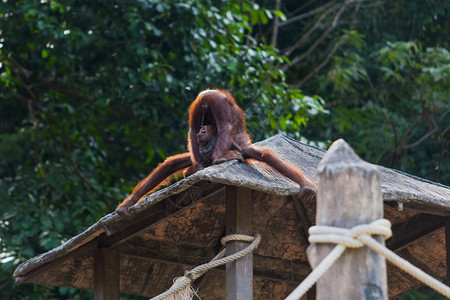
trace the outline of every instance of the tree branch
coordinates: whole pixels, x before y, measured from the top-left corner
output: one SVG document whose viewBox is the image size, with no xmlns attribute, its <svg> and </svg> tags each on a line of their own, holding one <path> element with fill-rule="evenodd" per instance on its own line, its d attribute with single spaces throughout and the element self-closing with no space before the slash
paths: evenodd
<svg viewBox="0 0 450 300">
<path fill-rule="evenodd" d="M 21 84 L 29 93 L 32 98 L 37 101 L 37 99 L 32 90 L 33 87 L 41 86 L 43 85 L 57 92 L 78 100 L 85 101 L 89 101 L 89 99 L 79 94 L 72 91 L 66 90 L 62 88 L 55 83 L 53 79 L 49 79 L 39 76 L 37 79 L 37 83 L 30 85 L 26 84 L 22 76 L 29 77 L 34 73 L 28 70 L 20 64 L 17 60 L 11 58 L 7 58 L 8 62 L 12 70 Z"/>
<path fill-rule="evenodd" d="M 328 2 L 324 5 L 318 8 L 314 9 L 310 11 L 296 16 L 279 23 L 279 27 L 282 27 L 294 22 L 295 22 L 308 17 L 324 10 L 329 7 L 333 4 L 333 1 L 329 1 L 331 2 Z"/>
<path fill-rule="evenodd" d="M 420 138 L 415 142 L 410 144 L 404 145 L 402 148 L 406 150 L 417 146 L 419 145 L 426 140 L 430 136 L 437 131 L 437 128 L 435 128 L 428 132 Z"/>
<path fill-rule="evenodd" d="M 320 26 L 322 22 L 325 18 L 327 16 L 331 13 L 336 10 L 340 7 L 340 4 L 335 4 L 321 15 L 312 27 L 293 45 L 286 50 L 284 51 L 283 55 L 288 56 L 292 54 L 292 52 L 298 48 L 303 44 L 305 40 L 309 38 L 312 33 Z"/>
<path fill-rule="evenodd" d="M 65 152 L 75 172 L 85 185 L 94 190 L 105 197 L 109 198 L 108 196 L 98 189 L 84 176 L 75 160 L 71 157 L 72 149 L 71 143 L 69 138 L 64 130 L 57 121 L 49 112 L 44 110 L 40 105 L 37 97 L 32 90 L 33 85 L 27 85 L 22 78 L 21 74 L 28 76 L 32 74 L 19 64 L 19 63 L 14 60 L 10 60 L 10 63 L 12 63 L 12 70 L 22 86 L 27 92 L 31 98 L 31 99 L 24 96 L 18 93 L 14 93 L 13 96 L 23 102 L 26 103 L 30 113 L 30 118 L 37 129 L 38 119 L 34 115 L 34 111 L 37 110 L 45 115 L 48 120 L 53 123 L 60 132 L 60 133 L 65 145 Z M 40 82 L 51 84 L 51 82 L 41 78 Z M 36 132 L 35 141 L 35 148 L 36 146 L 37 138 L 37 134 Z M 35 161 L 40 161 L 39 159 L 35 157 Z M 39 84 L 35 85 L 38 86 Z"/>
<path fill-rule="evenodd" d="M 59 93 L 70 97 L 71 98 L 79 100 L 86 102 L 90 100 L 86 97 L 72 91 L 66 90 L 55 84 L 53 80 L 47 79 L 42 77 L 38 77 L 39 83 L 38 81 L 38 85 L 44 85 L 53 90 Z"/>
<path fill-rule="evenodd" d="M 347 6 L 351 3 L 357 2 L 353 16 L 353 20 L 356 16 L 356 14 L 359 9 L 360 5 L 360 0 L 348 0 L 344 4 L 336 14 L 334 18 L 331 26 L 324 32 L 320 38 L 316 40 L 314 44 L 304 53 L 302 55 L 298 56 L 291 61 L 292 65 L 298 64 L 302 60 L 318 47 L 319 44 L 336 28 L 340 18 Z M 329 53 L 322 63 L 318 66 L 310 73 L 297 84 L 293 87 L 298 88 L 302 86 L 302 85 L 316 74 L 323 68 L 327 65 L 331 58 L 341 46 L 341 42 L 337 42 L 336 44 Z M 354 25 L 354 22 L 352 22 L 351 29 Z"/>
<path fill-rule="evenodd" d="M 50 122 L 52 122 L 58 129 L 59 130 L 65 145 L 66 151 L 66 155 L 75 171 L 75 172 L 85 185 L 98 193 L 106 198 L 111 198 L 105 194 L 91 183 L 89 179 L 87 179 L 81 171 L 78 165 L 75 160 L 71 157 L 72 155 L 73 150 L 72 149 L 72 145 L 70 139 L 65 131 L 61 126 L 57 120 L 49 113 L 47 112 L 43 112 Z"/>
<path fill-rule="evenodd" d="M 290 15 L 294 15 L 305 9 L 309 6 L 318 1 L 316 0 L 311 0 L 309 1 L 297 8 L 293 11 L 292 11 Z"/>
<path fill-rule="evenodd" d="M 279 28 L 279 16 L 277 15 L 275 15 L 273 28 L 272 35 L 271 43 L 273 47 L 276 47 L 277 43 L 278 32 Z M 275 10 L 279 11 L 280 9 L 281 4 L 281 0 L 276 0 L 275 6 Z"/>
<path fill-rule="evenodd" d="M 340 43 L 337 43 L 330 52 L 321 64 L 318 66 L 304 78 L 297 84 L 291 86 L 294 88 L 299 88 L 307 81 L 320 71 L 322 68 L 326 66 L 331 58 L 334 54 L 339 48 L 340 47 Z"/>
</svg>

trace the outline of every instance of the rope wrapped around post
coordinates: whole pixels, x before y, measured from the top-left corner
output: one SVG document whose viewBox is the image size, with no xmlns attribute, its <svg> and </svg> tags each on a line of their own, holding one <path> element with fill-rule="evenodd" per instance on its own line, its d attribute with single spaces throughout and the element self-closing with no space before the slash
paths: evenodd
<svg viewBox="0 0 450 300">
<path fill-rule="evenodd" d="M 222 238 L 221 241 L 222 245 L 226 247 L 226 243 L 233 241 L 239 241 L 252 243 L 240 251 L 228 256 L 224 257 L 226 249 L 225 248 L 209 262 L 198 266 L 190 271 L 186 271 L 183 276 L 175 279 L 171 288 L 165 292 L 149 300 L 185 300 L 192 299 L 195 293 L 191 286 L 192 282 L 194 281 L 205 273 L 210 269 L 236 260 L 242 258 L 256 249 L 260 242 L 261 238 L 259 233 L 255 237 L 241 234 L 232 234 Z"/>
<path fill-rule="evenodd" d="M 390 221 L 385 219 L 379 219 L 369 224 L 359 225 L 350 229 L 327 226 L 312 226 L 309 230 L 310 235 L 309 239 L 310 243 L 335 243 L 337 245 L 308 276 L 285 300 L 293 300 L 300 299 L 320 278 L 344 252 L 346 247 L 353 248 L 363 247 L 365 245 L 374 251 L 382 255 L 389 261 L 404 271 L 450 299 L 450 288 L 424 272 L 396 254 L 370 236 L 373 235 L 381 235 L 386 239 L 392 236 L 391 225 Z"/>
</svg>

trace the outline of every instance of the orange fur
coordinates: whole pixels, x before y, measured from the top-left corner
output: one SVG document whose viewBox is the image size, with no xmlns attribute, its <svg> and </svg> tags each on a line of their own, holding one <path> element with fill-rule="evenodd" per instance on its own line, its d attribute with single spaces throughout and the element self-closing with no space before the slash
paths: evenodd
<svg viewBox="0 0 450 300">
<path fill-rule="evenodd" d="M 131 195 L 120 204 L 116 210 L 119 215 L 126 217 L 128 213 L 128 208 L 133 205 L 148 193 L 153 191 L 166 181 L 170 175 L 186 168 L 185 176 L 189 176 L 210 165 L 233 159 L 245 160 L 243 159 L 253 159 L 264 162 L 272 167 L 285 176 L 302 186 L 300 197 L 307 198 L 315 197 L 315 184 L 303 174 L 300 170 L 285 162 L 272 151 L 252 145 L 246 130 L 245 117 L 244 112 L 240 109 L 232 95 L 226 90 L 205 90 L 198 95 L 189 108 L 189 131 L 188 144 L 189 152 L 169 157 L 135 187 Z M 199 144 L 197 138 L 201 128 L 211 124 L 215 129 L 213 135 L 215 139 L 207 140 L 213 148 L 209 148 L 201 155 L 199 149 L 204 146 Z"/>
</svg>

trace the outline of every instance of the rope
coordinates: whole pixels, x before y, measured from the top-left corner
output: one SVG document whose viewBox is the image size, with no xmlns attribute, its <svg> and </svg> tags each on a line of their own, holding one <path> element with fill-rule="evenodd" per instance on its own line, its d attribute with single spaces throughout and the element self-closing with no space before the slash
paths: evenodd
<svg viewBox="0 0 450 300">
<path fill-rule="evenodd" d="M 390 250 L 370 236 L 373 235 L 381 235 L 386 239 L 392 236 L 391 223 L 385 219 L 381 219 L 368 224 L 356 226 L 350 229 L 331 227 L 333 226 L 314 226 L 309 229 L 310 236 L 308 240 L 312 243 L 335 243 L 337 245 L 311 273 L 285 300 L 289 300 L 300 299 L 320 278 L 344 252 L 346 247 L 353 248 L 359 248 L 365 245 L 374 251 L 382 255 L 389 261 L 404 271 L 450 299 L 450 288 L 413 265 Z"/>
<path fill-rule="evenodd" d="M 191 287 L 191 283 L 208 271 L 208 270 L 221 265 L 240 259 L 253 251 L 260 244 L 261 237 L 258 233 L 255 237 L 239 234 L 234 234 L 223 237 L 220 241 L 224 247 L 229 241 L 238 241 L 252 243 L 245 248 L 231 255 L 224 257 L 226 250 L 225 248 L 210 261 L 184 273 L 184 276 L 175 279 L 173 286 L 167 291 L 149 300 L 156 300 L 187 299 L 192 299 L 195 292 Z"/>
</svg>

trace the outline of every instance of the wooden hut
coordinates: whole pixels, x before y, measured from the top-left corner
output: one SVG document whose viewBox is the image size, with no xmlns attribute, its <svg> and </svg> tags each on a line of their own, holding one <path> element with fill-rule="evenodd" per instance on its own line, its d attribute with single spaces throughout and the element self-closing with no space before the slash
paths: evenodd
<svg viewBox="0 0 450 300">
<path fill-rule="evenodd" d="M 236 204 L 250 198 L 250 208 L 243 212 L 252 232 L 261 234 L 263 240 L 253 254 L 253 299 L 283 299 L 312 271 L 305 256 L 308 243 L 308 228 L 315 223 L 315 202 L 301 202 L 297 197 L 301 188 L 264 164 L 253 161 L 246 163 L 231 161 L 219 165 L 212 166 L 148 196 L 130 209 L 132 218 L 124 220 L 114 213 L 108 214 L 86 230 L 55 249 L 31 259 L 19 266 L 13 275 L 18 284 L 26 282 L 50 286 L 65 286 L 83 289 L 95 289 L 97 294 L 118 292 L 152 297 L 168 289 L 172 284 L 175 277 L 183 276 L 183 272 L 208 261 L 218 253 L 221 247 L 220 240 L 226 233 L 227 214 L 225 206 L 234 200 Z M 385 242 L 387 247 L 434 277 L 440 279 L 447 277 L 447 265 L 450 233 L 449 219 L 450 213 L 450 188 L 446 186 L 379 166 L 385 217 L 392 222 L 393 236 Z M 314 179 L 318 164 L 325 151 L 300 143 L 280 134 L 257 144 L 274 151 L 287 161 L 300 168 L 308 176 Z M 208 272 L 196 281 L 199 296 L 203 299 L 225 299 L 225 267 L 219 267 Z M 389 298 L 397 298 L 422 284 L 388 263 L 387 269 L 388 275 Z"/>
</svg>

